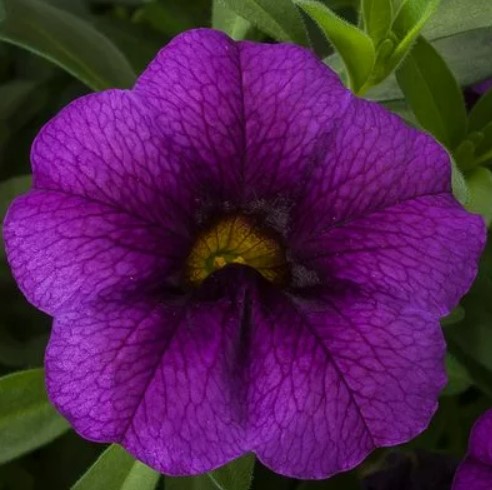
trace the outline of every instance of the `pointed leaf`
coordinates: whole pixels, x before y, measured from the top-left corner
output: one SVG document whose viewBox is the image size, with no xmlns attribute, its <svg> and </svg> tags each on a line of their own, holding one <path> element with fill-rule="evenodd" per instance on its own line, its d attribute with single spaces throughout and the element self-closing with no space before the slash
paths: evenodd
<svg viewBox="0 0 492 490">
<path fill-rule="evenodd" d="M 245 39 L 248 32 L 251 28 L 251 23 L 246 20 L 242 17 L 231 10 L 224 4 L 222 0 L 213 0 L 212 13 L 212 28 L 223 31 L 233 39 L 238 40 Z"/>
<path fill-rule="evenodd" d="M 0 464 L 4 463 L 40 447 L 48 443 L 68 430 L 69 424 L 55 410 L 48 401 L 44 384 L 44 372 L 41 368 L 19 372 L 0 378 Z"/>
<path fill-rule="evenodd" d="M 72 490 L 154 490 L 161 475 L 144 464 L 136 460 L 121 447 L 117 445 L 113 444 L 106 449 L 94 464 L 81 478 L 72 488 Z"/>
<path fill-rule="evenodd" d="M 194 477 L 178 478 L 166 477 L 166 489 L 171 490 L 249 490 L 252 480 L 255 458 L 253 454 L 248 454 L 224 466 L 206 474 Z"/>
<path fill-rule="evenodd" d="M 255 460 L 255 456 L 251 454 L 248 454 L 222 467 L 207 474 L 207 475 L 216 485 L 220 490 L 247 490 L 250 488 L 251 484 Z"/>
<path fill-rule="evenodd" d="M 433 39 L 447 37 L 467 31 L 488 27 L 492 25 L 492 2 L 489 0 L 442 0 L 437 11 L 432 16 L 425 26 L 422 32 L 426 38 Z"/>
<path fill-rule="evenodd" d="M 482 96 L 475 105 L 472 109 L 469 116 L 469 132 L 478 131 L 482 130 L 485 127 L 492 122 L 492 90 L 490 90 Z"/>
<path fill-rule="evenodd" d="M 303 45 L 309 44 L 306 30 L 301 17 L 291 0 L 221 0 L 228 8 L 245 19 L 258 27 L 258 28 L 279 41 L 291 41 Z"/>
<path fill-rule="evenodd" d="M 467 390 L 472 384 L 472 380 L 470 374 L 465 366 L 461 363 L 455 357 L 448 353 L 445 360 L 447 374 L 448 376 L 448 383 L 443 391 L 440 395 L 447 396 L 455 396 L 460 394 Z"/>
<path fill-rule="evenodd" d="M 108 39 L 86 22 L 68 12 L 37 0 L 3 0 L 6 14 L 5 19 L 0 24 L 0 39 L 15 45 L 20 46 L 57 64 L 94 90 L 100 90 L 112 87 L 126 88 L 131 86 L 135 79 L 135 75 L 130 65 L 122 53 Z"/>
<path fill-rule="evenodd" d="M 448 148 L 452 149 L 461 142 L 466 133 L 467 115 L 462 92 L 449 68 L 436 50 L 424 38 L 419 38 L 414 48 L 397 72 L 397 80 L 406 98 L 422 127 L 432 134 Z"/>
<path fill-rule="evenodd" d="M 392 30 L 399 40 L 394 56 L 396 60 L 401 60 L 408 51 L 433 13 L 437 10 L 441 0 L 404 0 L 392 24 Z"/>
<path fill-rule="evenodd" d="M 489 169 L 482 167 L 478 167 L 466 178 L 469 192 L 469 199 L 466 207 L 471 211 L 482 215 L 489 226 L 492 221 L 492 173 Z"/>
<path fill-rule="evenodd" d="M 368 80 L 374 66 L 375 60 L 375 49 L 372 40 L 363 32 L 355 26 L 347 22 L 338 16 L 331 10 L 320 2 L 313 0 L 294 0 L 318 25 L 342 58 L 348 73 L 350 87 L 354 92 L 359 93 Z"/>
<path fill-rule="evenodd" d="M 389 31 L 392 21 L 393 12 L 392 11 L 392 0 L 362 0 L 361 6 L 364 25 L 365 30 L 373 40 L 376 46 L 386 37 Z"/>
</svg>

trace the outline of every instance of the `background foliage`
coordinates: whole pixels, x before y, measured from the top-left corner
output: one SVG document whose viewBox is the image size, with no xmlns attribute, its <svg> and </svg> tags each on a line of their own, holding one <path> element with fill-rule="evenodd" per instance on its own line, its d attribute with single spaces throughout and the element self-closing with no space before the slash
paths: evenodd
<svg viewBox="0 0 492 490">
<path fill-rule="evenodd" d="M 470 86 L 492 76 L 492 1 L 486 0 L 227 0 L 0 0 L 0 89 L 0 219 L 12 198 L 30 188 L 29 146 L 40 127 L 70 101 L 93 90 L 131 86 L 137 74 L 173 36 L 189 28 L 212 25 L 237 39 L 295 42 L 312 48 L 327 64 L 336 69 L 354 92 L 379 101 L 414 125 L 420 126 L 445 145 L 455 161 L 455 194 L 471 211 L 480 212 L 490 224 L 492 215 L 492 91 L 480 97 Z M 49 404 L 44 390 L 42 362 L 51 320 L 28 305 L 13 282 L 0 244 L 0 490 L 68 489 L 83 490 L 150 490 L 156 488 L 178 490 L 246 490 L 252 485 L 254 489 L 302 490 L 409 489 L 448 489 L 458 459 L 464 454 L 471 424 L 492 402 L 492 245 L 483 256 L 478 280 L 460 306 L 442 324 L 448 343 L 447 365 L 450 382 L 441 397 L 439 410 L 426 433 L 405 446 L 376 452 L 356 470 L 324 482 L 301 482 L 274 475 L 250 456 L 209 474 L 194 478 L 165 478 L 132 459 L 122 448 L 92 444 L 79 438 Z"/>
</svg>

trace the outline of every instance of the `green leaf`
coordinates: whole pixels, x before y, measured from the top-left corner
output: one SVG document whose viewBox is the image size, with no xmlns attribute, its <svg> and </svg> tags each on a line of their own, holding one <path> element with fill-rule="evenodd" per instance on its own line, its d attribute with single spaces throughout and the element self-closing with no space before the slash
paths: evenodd
<svg viewBox="0 0 492 490">
<path fill-rule="evenodd" d="M 207 475 L 216 485 L 220 490 L 248 490 L 251 485 L 252 478 L 255 461 L 255 456 L 252 454 L 248 454 L 222 467 L 207 474 Z"/>
<path fill-rule="evenodd" d="M 469 174 L 466 179 L 469 192 L 469 198 L 466 208 L 472 212 L 482 215 L 488 227 L 492 221 L 492 173 L 489 169 L 482 167 L 478 167 Z M 492 349 L 492 342 L 490 346 Z M 492 350 L 490 356 L 492 357 Z"/>
<path fill-rule="evenodd" d="M 454 197 L 464 206 L 466 205 L 469 199 L 469 192 L 466 180 L 463 174 L 456 163 L 456 162 L 452 155 L 450 155 L 451 162 L 452 166 L 452 189 Z"/>
<path fill-rule="evenodd" d="M 248 454 L 218 469 L 206 474 L 194 477 L 176 478 L 166 477 L 166 490 L 248 490 L 251 485 L 255 460 L 254 455 Z"/>
<path fill-rule="evenodd" d="M 448 396 L 453 396 L 461 394 L 469 388 L 472 384 L 472 380 L 470 374 L 465 366 L 461 363 L 455 357 L 450 354 L 447 354 L 445 359 L 446 369 L 448 377 L 448 382 L 441 395 Z"/>
<path fill-rule="evenodd" d="M 36 86 L 36 82 L 17 78 L 0 85 L 0 120 L 7 120 L 14 116 L 16 112 L 27 98 L 32 93 Z"/>
<path fill-rule="evenodd" d="M 231 10 L 224 4 L 222 0 L 213 0 L 212 13 L 212 27 L 216 29 L 224 32 L 234 39 L 237 40 L 245 39 L 249 30 L 251 29 L 251 23 L 246 20 L 242 17 Z"/>
<path fill-rule="evenodd" d="M 357 93 L 361 92 L 365 84 L 368 80 L 374 67 L 376 55 L 374 45 L 370 37 L 355 26 L 342 19 L 331 10 L 320 2 L 312 0 L 294 0 L 319 26 L 341 57 L 345 65 L 349 79 L 349 85 L 352 90 Z"/>
<path fill-rule="evenodd" d="M 156 486 L 161 475 L 144 464 L 136 460 L 121 447 L 114 444 L 107 448 L 94 464 L 81 478 L 72 488 L 72 490 L 153 490 Z"/>
<path fill-rule="evenodd" d="M 393 56 L 398 62 L 404 57 L 411 47 L 413 43 L 419 35 L 425 24 L 438 7 L 441 0 L 404 0 L 395 18 L 391 27 L 393 32 L 399 41 Z"/>
<path fill-rule="evenodd" d="M 453 149 L 464 137 L 466 133 L 467 115 L 462 92 L 453 75 L 442 58 L 432 46 L 421 37 L 410 54 L 397 72 L 397 80 L 408 102 L 422 127 L 432 134 L 449 149 Z"/>
<path fill-rule="evenodd" d="M 362 0 L 361 6 L 363 22 L 365 30 L 373 40 L 376 47 L 388 34 L 392 21 L 393 13 L 391 0 Z"/>
<path fill-rule="evenodd" d="M 487 125 L 492 122 L 492 90 L 490 90 L 482 96 L 475 105 L 472 109 L 469 116 L 469 132 L 478 131 L 482 130 Z"/>
<path fill-rule="evenodd" d="M 445 61 L 457 80 L 460 86 L 464 87 L 483 80 L 492 76 L 492 66 L 490 62 L 492 58 L 492 28 L 467 32 L 447 38 L 433 40 L 432 44 Z M 391 75 L 379 85 L 371 88 L 366 97 L 379 101 L 398 100 L 404 96 L 398 86 L 395 76 Z M 330 57 L 325 61 L 331 66 L 337 64 L 337 60 Z"/>
<path fill-rule="evenodd" d="M 467 355 L 472 357 L 475 361 L 487 369 L 492 372 L 492 303 L 490 299 L 492 296 L 492 242 L 488 241 L 480 262 L 479 274 L 472 288 L 462 301 L 462 304 L 466 312 L 463 322 L 446 327 L 445 332 L 448 337 Z"/>
<path fill-rule="evenodd" d="M 135 79 L 135 75 L 130 65 L 122 53 L 104 36 L 85 21 L 67 12 L 37 0 L 3 0 L 5 5 L 6 17 L 0 25 L 0 39 L 15 45 L 20 46 L 53 62 L 67 71 L 94 90 L 100 90 L 112 87 L 126 88 L 131 86 Z"/>
<path fill-rule="evenodd" d="M 432 16 L 425 26 L 422 32 L 425 37 L 429 39 L 448 37 L 463 32 L 492 26 L 492 2 L 489 0 L 442 0 L 437 11 Z"/>
<path fill-rule="evenodd" d="M 280 41 L 291 41 L 303 45 L 308 45 L 309 43 L 306 30 L 301 17 L 291 0 L 222 0 L 222 3 L 234 12 L 256 26 L 267 34 Z"/>
<path fill-rule="evenodd" d="M 32 176 L 22 176 L 20 177 L 15 177 L 4 182 L 0 182 L 0 260 L 4 258 L 5 250 L 3 239 L 3 234 L 1 233 L 3 220 L 10 204 L 15 197 L 28 191 L 31 186 Z"/>
<path fill-rule="evenodd" d="M 0 378 L 0 464 L 4 463 L 40 447 L 48 443 L 69 429 L 69 424 L 55 410 L 48 401 L 44 384 L 44 372 L 41 368 L 19 372 Z"/>
<path fill-rule="evenodd" d="M 459 305 L 451 311 L 451 313 L 441 319 L 440 323 L 444 327 L 458 323 L 462 321 L 465 317 L 465 311 L 463 307 Z"/>
</svg>

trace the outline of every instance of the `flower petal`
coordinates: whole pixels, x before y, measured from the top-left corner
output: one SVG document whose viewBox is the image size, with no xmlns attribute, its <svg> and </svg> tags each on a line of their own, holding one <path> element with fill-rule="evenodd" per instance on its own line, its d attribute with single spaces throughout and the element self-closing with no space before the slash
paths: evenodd
<svg viewBox="0 0 492 490">
<path fill-rule="evenodd" d="M 238 318 L 233 308 L 227 302 L 189 305 L 165 305 L 160 298 L 130 305 L 100 303 L 92 309 L 66 315 L 56 319 L 46 358 L 47 386 L 52 401 L 82 436 L 99 442 L 118 442 L 139 459 L 158 470 L 170 475 L 184 475 L 204 472 L 226 463 L 244 453 L 246 440 L 241 423 L 243 404 L 237 392 L 241 387 L 233 370 L 241 345 L 238 338 Z"/>
<path fill-rule="evenodd" d="M 375 291 L 379 290 L 442 316 L 449 313 L 469 287 L 476 275 L 479 257 L 484 247 L 486 235 L 483 219 L 478 216 L 467 213 L 450 195 L 444 193 L 415 198 L 334 227 L 305 243 L 301 252 L 312 267 L 324 274 L 323 279 L 328 282 L 347 281 Z"/>
<path fill-rule="evenodd" d="M 4 224 L 4 235 L 7 247 L 8 259 L 19 286 L 34 305 L 50 314 L 57 314 L 66 309 L 75 308 L 97 295 L 106 294 L 116 297 L 131 292 L 136 292 L 171 273 L 175 264 L 175 255 L 180 249 L 176 244 L 176 238 L 158 227 L 146 223 L 109 206 L 53 191 L 39 191 L 35 190 L 15 200 L 10 208 Z"/>
<path fill-rule="evenodd" d="M 467 456 L 458 469 L 454 479 L 453 490 L 490 490 L 492 483 L 492 410 L 489 410 L 478 420 L 472 430 L 469 445 L 469 451 Z"/>
<path fill-rule="evenodd" d="M 451 167 L 449 157 L 444 149 L 429 136 L 410 127 L 398 117 L 374 103 L 359 99 L 354 99 L 332 135 L 329 143 L 304 185 L 304 192 L 294 210 L 293 222 L 294 240 L 301 242 L 319 234 L 329 228 L 413 198 L 430 194 L 451 193 Z"/>
<path fill-rule="evenodd" d="M 245 128 L 247 145 L 246 153 L 247 163 L 244 181 L 249 189 L 249 197 L 264 198 L 275 198 L 281 193 L 283 199 L 293 199 L 300 193 L 316 166 L 323 158 L 331 145 L 340 119 L 354 99 L 349 91 L 343 87 L 337 75 L 309 51 L 298 46 L 286 44 L 269 45 L 246 42 L 241 42 L 240 54 L 243 90 Z"/>
<path fill-rule="evenodd" d="M 176 37 L 164 48 L 137 81 L 134 92 L 147 101 L 156 114 L 155 120 L 168 141 L 172 141 L 174 150 L 185 155 L 188 163 L 186 173 L 195 174 L 201 194 L 195 193 L 194 198 L 206 201 L 211 198 L 222 200 L 237 198 L 243 189 L 241 172 L 244 158 L 244 121 L 240 63 L 237 43 L 222 33 L 208 29 L 199 29 L 186 32 Z"/>
<path fill-rule="evenodd" d="M 150 106 L 136 94 L 128 91 L 111 90 L 77 99 L 64 109 L 41 130 L 33 145 L 31 157 L 34 177 L 34 187 L 38 189 L 53 190 L 104 203 L 143 219 L 186 235 L 193 211 L 196 175 L 190 172 L 188 156 L 160 127 Z"/>
<path fill-rule="evenodd" d="M 186 148 L 195 148 L 195 160 L 208 168 L 212 174 L 217 173 L 220 193 L 229 188 L 228 197 L 240 203 L 250 200 L 274 197 L 280 192 L 295 193 L 317 158 L 325 151 L 330 139 L 330 133 L 351 99 L 350 92 L 344 89 L 338 77 L 325 65 L 306 49 L 288 44 L 270 45 L 248 42 L 235 43 L 222 33 L 200 28 L 178 36 L 162 51 L 139 80 L 135 89 L 137 93 L 146 95 L 159 113 L 159 124 Z"/>
<path fill-rule="evenodd" d="M 251 314 L 254 335 L 251 373 L 251 417 L 257 427 L 259 442 L 254 449 L 261 461 L 278 473 L 299 478 L 325 478 L 337 472 L 353 468 L 375 447 L 395 445 L 408 441 L 425 429 L 437 407 L 437 397 L 445 382 L 443 363 L 445 346 L 438 320 L 432 316 L 383 297 L 348 290 L 344 293 L 320 292 L 314 300 L 281 297 L 261 299 Z"/>
</svg>

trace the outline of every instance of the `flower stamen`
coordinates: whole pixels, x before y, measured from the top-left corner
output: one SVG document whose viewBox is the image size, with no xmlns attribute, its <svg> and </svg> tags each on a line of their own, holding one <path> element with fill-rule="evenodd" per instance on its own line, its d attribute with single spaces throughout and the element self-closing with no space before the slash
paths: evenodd
<svg viewBox="0 0 492 490">
<path fill-rule="evenodd" d="M 198 286 L 211 274 L 229 265 L 238 264 L 252 267 L 268 280 L 277 284 L 283 283 L 286 277 L 287 269 L 284 251 L 278 241 L 269 235 L 267 231 L 259 230 L 250 218 L 242 215 L 226 217 L 207 230 L 199 236 L 187 260 L 186 267 L 186 278 L 193 286 Z"/>
</svg>

